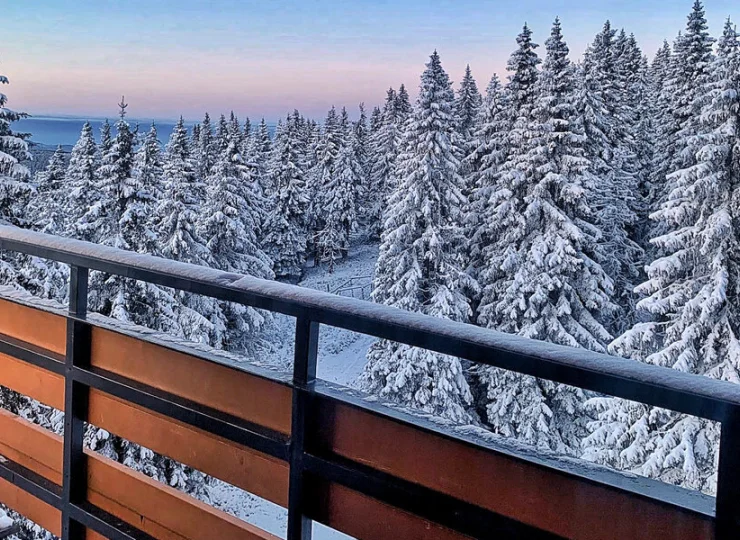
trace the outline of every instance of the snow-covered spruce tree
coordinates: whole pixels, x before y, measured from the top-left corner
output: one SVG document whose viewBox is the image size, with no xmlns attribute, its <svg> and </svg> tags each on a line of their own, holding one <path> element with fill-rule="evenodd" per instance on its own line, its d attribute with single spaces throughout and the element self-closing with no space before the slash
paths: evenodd
<svg viewBox="0 0 740 540">
<path fill-rule="evenodd" d="M 579 79 L 581 83 L 578 101 L 578 107 L 585 130 L 586 138 L 585 144 L 586 156 L 590 161 L 592 174 L 597 180 L 591 194 L 591 205 L 594 210 L 601 233 L 599 261 L 614 282 L 615 301 L 621 308 L 615 311 L 607 326 L 611 333 L 621 332 L 630 322 L 635 300 L 633 290 L 640 277 L 639 264 L 643 256 L 643 251 L 633 238 L 637 219 L 632 201 L 638 190 L 634 164 L 635 155 L 628 150 L 622 127 L 627 121 L 623 116 L 620 100 L 622 94 L 622 82 L 617 69 L 615 58 L 618 51 L 614 44 L 615 33 L 608 20 L 586 52 Z"/>
<path fill-rule="evenodd" d="M 328 184 L 323 187 L 325 191 L 324 200 L 324 208 L 325 216 L 323 229 L 317 233 L 316 246 L 320 261 L 326 264 L 329 272 L 333 272 L 336 260 L 348 256 L 350 235 L 355 230 L 357 225 L 356 204 L 359 166 L 351 140 L 340 147 L 332 176 Z"/>
<path fill-rule="evenodd" d="M 209 174 L 217 158 L 217 147 L 209 114 L 206 112 L 203 120 L 200 125 L 199 132 L 199 143 L 197 147 L 193 149 L 193 155 L 197 168 L 197 177 L 204 180 Z"/>
<path fill-rule="evenodd" d="M 281 129 L 277 131 L 269 167 L 271 180 L 274 189 L 270 196 L 270 211 L 266 220 L 264 243 L 267 253 L 273 261 L 273 267 L 276 277 L 295 278 L 301 276 L 306 258 L 306 214 L 309 202 L 306 192 L 303 158 L 305 150 L 302 146 L 298 123 L 298 112 L 296 111 L 288 116 Z"/>
<path fill-rule="evenodd" d="M 72 237 L 88 241 L 93 240 L 92 235 L 95 231 L 85 228 L 79 228 L 78 224 L 90 207 L 99 201 L 100 195 L 98 189 L 97 173 L 99 165 L 98 152 L 91 126 L 89 122 L 85 122 L 81 131 L 80 137 L 71 152 L 69 163 L 66 173 L 66 181 L 69 191 L 66 203 L 66 220 L 63 234 Z"/>
<path fill-rule="evenodd" d="M 247 142 L 242 142 L 243 153 L 241 154 L 247 169 L 247 181 L 253 191 L 253 199 L 259 210 L 258 219 L 258 238 L 261 246 L 263 240 L 268 212 L 268 200 L 274 188 L 271 183 L 269 171 L 269 161 L 272 149 L 272 144 L 267 126 L 263 120 Z"/>
<path fill-rule="evenodd" d="M 252 125 L 250 118 L 246 117 L 245 119 L 241 137 L 242 137 L 242 146 L 249 145 L 254 134 L 253 132 Z"/>
<path fill-rule="evenodd" d="M 398 125 L 402 127 L 412 111 L 412 107 L 409 96 L 404 84 L 401 84 L 398 91 L 395 95 L 395 100 L 394 107 Z"/>
<path fill-rule="evenodd" d="M 238 119 L 234 112 L 231 111 L 227 127 L 228 141 L 230 143 L 234 143 L 239 153 L 243 155 L 242 151 L 243 151 L 245 139 Z"/>
<path fill-rule="evenodd" d="M 221 113 L 216 131 L 214 143 L 215 148 L 214 153 L 214 157 L 216 161 L 219 159 L 223 152 L 227 149 L 230 139 L 230 130 L 225 115 Z"/>
<path fill-rule="evenodd" d="M 396 93 L 392 87 L 387 92 L 387 96 L 382 112 L 379 126 L 373 133 L 370 140 L 371 157 L 370 176 L 366 195 L 367 199 L 364 218 L 368 226 L 368 231 L 371 237 L 376 238 L 380 237 L 383 224 L 383 214 L 389 194 L 395 185 L 394 175 L 399 143 L 401 135 L 400 117 L 397 108 L 399 104 Z"/>
<path fill-rule="evenodd" d="M 327 216 L 326 207 L 329 186 L 335 174 L 336 161 L 342 142 L 343 135 L 339 117 L 334 106 L 328 111 L 323 128 L 323 132 L 317 150 L 317 163 L 307 174 L 307 190 L 310 201 L 309 211 L 307 216 L 308 232 L 308 244 L 309 256 L 313 258 L 316 264 L 320 263 L 321 255 L 319 245 L 319 233 L 324 229 Z"/>
<path fill-rule="evenodd" d="M 67 194 L 66 170 L 67 166 L 65 157 L 65 153 L 60 144 L 48 161 L 44 170 L 37 173 L 35 178 L 36 192 L 30 201 L 26 209 L 27 218 L 34 229 L 51 234 L 62 234 L 64 230 L 64 210 Z"/>
<path fill-rule="evenodd" d="M 68 190 L 66 179 L 66 171 L 65 154 L 60 145 L 48 162 L 46 168 L 38 173 L 35 180 L 36 190 L 25 210 L 31 228 L 48 234 L 63 235 L 65 230 L 65 212 Z M 36 296 L 55 299 L 63 303 L 67 293 L 68 267 L 57 262 L 25 255 L 19 255 L 18 259 L 21 269 L 19 277 L 19 285 Z"/>
<path fill-rule="evenodd" d="M 469 241 L 465 249 L 467 271 L 474 280 L 478 280 L 480 271 L 484 264 L 483 249 L 494 241 L 489 236 L 489 230 L 484 221 L 485 211 L 495 186 L 495 179 L 506 158 L 507 139 L 511 123 L 506 102 L 507 97 L 498 77 L 495 73 L 489 82 L 476 124 L 474 136 L 475 146 L 464 159 L 468 175 L 463 184 L 472 188 L 464 214 L 464 223 Z M 476 312 L 479 299 L 479 290 L 472 299 Z"/>
<path fill-rule="evenodd" d="M 535 88 L 540 60 L 535 51 L 538 45 L 532 42 L 532 31 L 525 25 L 517 39 L 518 47 L 509 58 L 507 69 L 511 73 L 506 91 L 503 141 L 492 140 L 492 153 L 487 159 L 486 167 L 479 182 L 483 188 L 477 195 L 484 197 L 480 211 L 483 218 L 473 241 L 481 244 L 479 257 L 480 265 L 476 276 L 482 290 L 477 319 L 485 325 L 489 317 L 485 313 L 493 310 L 503 294 L 502 286 L 503 268 L 512 255 L 525 229 L 523 210 L 526 193 L 525 174 L 529 166 L 528 155 L 532 134 L 530 129 L 535 98 Z M 496 154 L 503 145 L 506 154 L 500 156 Z"/>
<path fill-rule="evenodd" d="M 30 172 L 24 163 L 32 158 L 29 152 L 26 140 L 29 135 L 15 132 L 12 128 L 12 123 L 26 117 L 26 113 L 16 112 L 6 107 L 7 97 L 4 93 L 0 92 L 0 221 L 21 226 L 28 226 L 24 213 L 24 209 L 33 192 L 33 188 L 30 182 Z M 6 76 L 0 74 L 0 85 L 10 83 Z"/>
<path fill-rule="evenodd" d="M 125 118 L 127 104 L 122 99 L 120 105 L 120 117 L 116 125 L 116 135 L 107 154 L 103 156 L 99 174 L 99 188 L 101 198 L 82 219 L 86 227 L 97 231 L 96 241 L 104 245 L 142 253 L 152 246 L 155 233 L 150 229 L 149 210 L 154 201 L 151 192 L 133 176 L 134 164 L 134 142 L 136 134 L 131 129 Z M 173 313 L 174 300 L 165 290 L 154 285 L 94 271 L 90 277 L 90 306 L 92 310 L 117 319 L 157 329 L 176 326 Z"/>
<path fill-rule="evenodd" d="M 30 181 L 30 173 L 24 162 L 31 159 L 26 140 L 29 135 L 16 133 L 12 128 L 13 123 L 27 116 L 25 113 L 16 112 L 6 107 L 7 97 L 4 93 L 0 92 L 0 223 L 17 225 L 27 228 L 30 224 L 24 210 L 27 203 L 34 194 L 34 189 Z M 18 286 L 19 271 L 23 257 L 17 254 L 6 252 L 0 257 L 0 282 Z M 8 78 L 0 74 L 0 85 L 9 83 Z"/>
<path fill-rule="evenodd" d="M 513 193 L 522 192 L 520 229 L 511 234 L 512 243 L 506 246 L 507 257 L 496 271 L 496 283 L 487 285 L 479 321 L 486 326 L 530 338 L 603 352 L 611 337 L 599 319 L 612 308 L 612 282 L 596 260 L 598 230 L 594 225 L 587 194 L 593 183 L 583 149 L 584 137 L 575 106 L 576 91 L 575 70 L 568 58 L 569 49 L 563 39 L 560 22 L 556 19 L 546 44 L 547 54 L 535 88 L 535 99 L 525 132 L 528 150 L 521 159 L 512 153 L 518 164 L 517 175 L 503 174 L 501 187 Z M 487 389 L 486 407 L 483 416 L 494 432 L 540 447 L 575 455 L 579 454 L 580 440 L 585 435 L 584 392 L 579 389 L 496 368 L 479 367 L 478 379 Z M 522 151 L 522 145 L 516 144 L 513 152 Z M 488 296 L 491 290 L 498 291 L 495 298 Z"/>
<path fill-rule="evenodd" d="M 201 127 L 199 123 L 195 123 L 191 128 L 190 141 L 191 155 L 192 153 L 194 160 L 200 145 L 200 131 Z"/>
<path fill-rule="evenodd" d="M 669 170 L 669 174 L 679 169 L 689 167 L 695 163 L 695 148 L 690 147 L 690 143 L 701 128 L 701 119 L 702 97 L 705 90 L 704 86 L 710 82 L 710 65 L 713 59 L 712 48 L 714 40 L 709 34 L 704 8 L 700 0 L 695 0 L 687 19 L 687 23 L 682 42 L 682 53 L 684 58 L 681 64 L 682 72 L 678 74 L 678 84 L 674 98 L 674 113 L 676 117 L 678 128 L 672 166 Z M 667 190 L 674 189 L 669 180 Z"/>
<path fill-rule="evenodd" d="M 153 122 L 142 143 L 135 154 L 132 172 L 132 178 L 140 190 L 150 195 L 144 202 L 144 207 L 142 211 L 148 224 L 148 235 L 143 240 L 142 251 L 152 254 L 159 252 L 159 240 L 156 234 L 157 222 L 159 218 L 154 211 L 159 201 L 164 195 L 163 187 L 161 183 L 163 172 L 162 153 L 156 126 Z"/>
<path fill-rule="evenodd" d="M 637 305 L 649 320 L 637 324 L 609 345 L 612 353 L 694 374 L 740 383 L 740 345 L 737 338 L 740 327 L 740 316 L 738 299 L 740 268 L 740 242 L 737 231 L 740 185 L 740 54 L 734 30 L 730 25 L 726 32 L 716 58 L 708 72 L 711 83 L 699 122 L 698 132 L 686 144 L 695 150 L 694 164 L 671 174 L 669 180 L 673 188 L 659 210 L 651 216 L 664 224 L 665 234 L 652 239 L 663 255 L 647 267 L 648 280 L 637 288 L 644 297 Z M 641 404 L 610 398 L 592 399 L 590 403 L 599 416 L 591 425 L 592 434 L 584 441 L 587 459 L 630 470 L 671 483 L 712 493 L 716 488 L 716 473 L 719 443 L 719 427 L 714 423 Z"/>
<path fill-rule="evenodd" d="M 658 105 L 664 110 L 656 135 L 657 141 L 653 168 L 652 183 L 654 187 L 653 208 L 655 209 L 665 202 L 674 188 L 669 179 L 670 174 L 694 163 L 695 149 L 688 148 L 688 142 L 697 132 L 701 106 L 700 98 L 707 80 L 707 70 L 712 57 L 712 44 L 714 40 L 709 36 L 707 23 L 703 7 L 700 1 L 696 0 L 688 17 L 685 30 L 676 37 L 659 98 Z M 651 238 L 667 233 L 660 220 L 653 222 L 651 229 Z M 659 246 L 653 245 L 651 251 L 656 251 L 655 256 L 661 256 Z"/>
<path fill-rule="evenodd" d="M 652 128 L 649 124 L 649 115 L 647 109 L 648 75 L 646 62 L 634 36 L 627 36 L 623 29 L 615 43 L 615 69 L 618 76 L 620 95 L 618 101 L 619 150 L 622 164 L 632 180 L 632 196 L 628 201 L 630 210 L 635 217 L 634 223 L 630 224 L 628 230 L 629 236 L 642 248 L 647 242 L 647 218 L 649 211 L 646 205 L 651 161 L 651 142 Z M 642 266 L 642 258 L 636 261 L 638 266 Z"/>
<path fill-rule="evenodd" d="M 159 245 L 156 255 L 192 264 L 210 265 L 210 253 L 204 240 L 197 229 L 199 210 L 204 201 L 205 195 L 203 184 L 197 176 L 197 167 L 191 154 L 184 123 L 181 117 L 173 130 L 163 156 L 163 170 L 162 183 L 164 196 L 159 201 L 155 213 L 158 217 L 155 230 Z M 179 301 L 175 307 L 177 325 L 165 331 L 181 335 L 193 341 L 210 343 L 215 325 L 210 321 L 217 318 L 214 314 L 219 312 L 216 300 L 188 294 L 181 291 L 170 293 Z"/>
<path fill-rule="evenodd" d="M 226 271 L 251 275 L 268 279 L 273 279 L 272 262 L 259 246 L 259 237 L 264 211 L 262 197 L 258 186 L 250 178 L 249 168 L 244 162 L 237 148 L 238 141 L 231 141 L 216 163 L 208 180 L 208 194 L 206 202 L 201 212 L 202 216 L 198 228 L 210 253 L 211 266 Z M 251 307 L 225 302 L 218 302 L 224 326 L 223 335 L 217 336 L 216 347 L 234 350 L 244 350 L 254 335 L 265 323 L 265 314 Z"/>
<path fill-rule="evenodd" d="M 373 300 L 377 302 L 438 317 L 460 321 L 468 320 L 471 312 L 466 297 L 459 291 L 463 272 L 455 249 L 463 233 L 458 221 L 463 200 L 459 173 L 459 150 L 455 145 L 454 92 L 436 50 L 431 56 L 421 77 L 419 96 L 408 122 L 398 163 L 398 182 L 390 198 L 382 236 L 382 243 L 374 280 Z M 468 410 L 472 397 L 459 359 L 381 339 L 369 349 L 367 365 L 361 379 L 366 389 L 394 401 L 460 422 L 467 422 L 470 418 Z"/>
<path fill-rule="evenodd" d="M 673 120 L 671 109 L 671 96 L 666 90 L 671 72 L 672 50 L 667 39 L 656 53 L 649 69 L 649 89 L 648 102 L 649 106 L 647 112 L 650 122 L 653 146 L 648 178 L 649 186 L 649 192 L 646 199 L 646 206 L 649 212 L 658 208 L 663 199 L 667 163 L 666 156 L 666 147 L 671 137 L 671 128 Z M 643 246 L 649 261 L 652 254 L 652 245 Z M 653 234 L 653 223 L 648 223 L 648 238 L 659 234 Z"/>
<path fill-rule="evenodd" d="M 372 112 L 370 116 L 369 124 L 370 136 L 371 136 L 377 132 L 381 125 L 382 112 L 379 106 L 374 106 Z"/>
<path fill-rule="evenodd" d="M 480 109 L 482 104 L 482 99 L 469 65 L 467 65 L 455 102 L 455 111 L 457 119 L 457 128 L 464 156 L 468 156 L 476 147 L 475 132 Z M 468 170 L 468 161 L 463 160 L 461 173 L 465 180 L 470 179 L 470 170 Z M 465 185 L 464 188 L 466 197 L 470 197 L 473 185 Z"/>
<path fill-rule="evenodd" d="M 364 103 L 359 103 L 359 119 L 352 124 L 351 142 L 353 154 L 356 165 L 356 172 L 358 177 L 356 180 L 356 199 L 357 203 L 356 213 L 358 220 L 365 215 L 365 209 L 368 205 L 367 196 L 369 185 L 370 163 L 369 150 L 370 132 L 368 127 L 366 111 Z"/>
</svg>

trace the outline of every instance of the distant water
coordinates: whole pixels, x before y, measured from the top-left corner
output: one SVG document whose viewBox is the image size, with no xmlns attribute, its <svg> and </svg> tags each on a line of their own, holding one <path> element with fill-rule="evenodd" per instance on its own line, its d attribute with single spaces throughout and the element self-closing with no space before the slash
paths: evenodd
<svg viewBox="0 0 740 540">
<path fill-rule="evenodd" d="M 86 119 L 82 118 L 52 117 L 44 117 L 40 116 L 27 118 L 14 123 L 14 129 L 19 132 L 31 133 L 31 141 L 37 143 L 50 146 L 63 145 L 73 146 L 77 141 Z M 164 143 L 168 140 L 175 125 L 173 121 L 156 121 L 159 140 Z M 127 119 L 133 128 L 138 122 L 140 132 L 148 131 L 152 120 L 132 119 Z M 100 128 L 105 120 L 99 119 L 90 119 L 90 123 L 92 127 L 97 141 L 99 142 L 100 134 Z M 112 118 L 108 121 L 113 125 L 118 118 Z M 189 129 L 193 123 L 186 123 Z"/>
</svg>

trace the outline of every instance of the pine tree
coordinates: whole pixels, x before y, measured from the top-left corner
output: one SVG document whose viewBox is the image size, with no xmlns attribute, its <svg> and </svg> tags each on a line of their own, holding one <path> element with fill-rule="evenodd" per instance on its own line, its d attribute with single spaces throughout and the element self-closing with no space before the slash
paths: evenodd
<svg viewBox="0 0 740 540">
<path fill-rule="evenodd" d="M 68 218 L 64 229 L 66 235 L 83 240 L 90 241 L 94 239 L 96 231 L 86 226 L 82 219 L 89 209 L 100 201 L 100 196 L 97 173 L 99 166 L 98 150 L 90 123 L 86 122 L 83 126 L 80 137 L 72 150 L 68 167 L 66 173 L 66 180 L 69 190 L 66 210 Z"/>
<path fill-rule="evenodd" d="M 306 255 L 306 214 L 309 202 L 306 192 L 304 165 L 303 161 L 305 150 L 302 146 L 298 122 L 298 112 L 294 111 L 276 133 L 270 165 L 271 183 L 275 188 L 270 198 L 270 210 L 265 227 L 266 232 L 264 243 L 267 252 L 273 262 L 275 277 L 294 278 L 301 276 Z"/>
<path fill-rule="evenodd" d="M 525 25 L 517 38 L 518 48 L 510 57 L 507 68 L 511 73 L 506 91 L 505 118 L 492 120 L 496 123 L 489 128 L 499 130 L 503 126 L 502 140 L 497 132 L 491 132 L 497 137 L 489 142 L 479 184 L 478 198 L 482 198 L 483 203 L 478 211 L 482 213 L 482 221 L 473 240 L 479 247 L 471 248 L 472 265 L 480 264 L 477 273 L 478 282 L 482 290 L 477 320 L 484 325 L 495 325 L 495 318 L 485 313 L 494 310 L 503 293 L 501 287 L 504 275 L 502 269 L 513 255 L 513 250 L 525 228 L 523 217 L 524 199 L 526 195 L 525 173 L 529 165 L 527 158 L 530 142 L 530 127 L 535 98 L 535 88 L 540 60 L 535 51 L 538 45 L 532 42 L 532 31 Z M 500 128 L 498 121 L 504 122 Z"/>
<path fill-rule="evenodd" d="M 308 172 L 307 187 L 310 204 L 308 216 L 308 248 L 310 256 L 318 263 L 321 259 L 319 235 L 326 225 L 326 208 L 329 186 L 332 182 L 335 175 L 336 163 L 343 137 L 340 119 L 334 106 L 328 112 L 324 123 L 322 136 L 317 151 L 317 164 Z"/>
<path fill-rule="evenodd" d="M 36 190 L 26 209 L 29 225 L 36 230 L 49 234 L 62 235 L 65 230 L 65 210 L 68 193 L 66 178 L 66 164 L 63 150 L 59 145 L 44 170 L 36 174 Z M 20 266 L 19 285 L 36 296 L 64 301 L 67 293 L 68 267 L 55 261 L 20 254 L 16 260 Z"/>
<path fill-rule="evenodd" d="M 382 112 L 379 106 L 374 106 L 370 118 L 369 124 L 370 136 L 372 137 L 380 128 L 382 120 Z"/>
<path fill-rule="evenodd" d="M 459 150 L 455 145 L 454 90 L 435 50 L 421 78 L 420 93 L 407 126 L 398 166 L 398 182 L 390 198 L 374 282 L 373 300 L 377 302 L 442 318 L 464 321 L 470 316 L 470 309 L 459 285 L 463 272 L 453 248 L 460 240 L 462 230 L 458 222 L 463 201 L 459 173 Z M 459 359 L 382 340 L 371 347 L 362 380 L 365 388 L 389 399 L 461 422 L 469 421 L 468 407 L 472 397 Z"/>
<path fill-rule="evenodd" d="M 546 44 L 547 55 L 535 86 L 535 100 L 531 109 L 525 101 L 524 110 L 530 110 L 528 125 L 523 128 L 525 144 L 514 144 L 515 153 L 526 149 L 523 158 L 514 153 L 510 156 L 518 164 L 517 175 L 504 174 L 498 187 L 513 193 L 522 192 L 519 229 L 508 232 L 512 242 L 497 247 L 508 252 L 500 268 L 488 271 L 497 274 L 496 281 L 487 285 L 479 321 L 486 326 L 534 339 L 604 352 L 611 337 L 599 320 L 611 308 L 612 282 L 596 261 L 598 229 L 594 225 L 586 194 L 593 184 L 583 149 L 584 137 L 575 107 L 576 95 L 575 69 L 568 58 L 569 49 L 563 39 L 560 22 L 556 19 Z M 579 389 L 496 368 L 480 367 L 477 374 L 487 390 L 486 420 L 494 432 L 538 446 L 576 455 L 586 426 L 580 418 L 585 395 Z M 529 69 L 536 61 L 529 54 L 529 62 L 518 64 L 518 70 Z"/>
<path fill-rule="evenodd" d="M 355 189 L 356 193 L 356 213 L 358 220 L 365 217 L 366 211 L 368 204 L 367 195 L 369 188 L 370 163 L 369 150 L 370 132 L 368 126 L 364 103 L 360 103 L 358 121 L 354 122 L 351 137 L 351 141 L 353 157 L 356 165 L 356 171 L 357 176 Z M 364 225 L 364 219 L 362 219 Z"/>
<path fill-rule="evenodd" d="M 64 208 L 67 195 L 66 168 L 65 154 L 60 144 L 49 160 L 44 170 L 38 173 L 35 180 L 36 186 L 36 191 L 35 195 L 27 207 L 26 211 L 34 229 L 51 234 L 64 234 Z"/>
<path fill-rule="evenodd" d="M 406 120 L 410 115 L 412 111 L 412 107 L 409 96 L 404 84 L 401 84 L 398 91 L 395 95 L 394 104 L 394 109 L 398 125 L 403 126 Z"/>
<path fill-rule="evenodd" d="M 200 131 L 201 127 L 199 123 L 195 123 L 192 127 L 190 139 L 190 145 L 191 151 L 196 151 L 197 154 L 197 150 L 200 146 Z"/>
<path fill-rule="evenodd" d="M 209 175 L 217 156 L 217 145 L 214 136 L 209 114 L 206 111 L 203 122 L 200 124 L 199 135 L 199 144 L 197 148 L 194 152 L 194 156 L 197 167 L 197 174 L 199 178 L 204 179 Z"/>
<path fill-rule="evenodd" d="M 33 193 L 33 188 L 30 182 L 30 172 L 24 163 L 31 159 L 26 140 L 30 134 L 17 133 L 12 130 L 11 124 L 23 118 L 28 117 L 26 113 L 16 112 L 6 107 L 7 96 L 0 91 L 0 221 L 22 226 L 27 226 L 23 211 L 27 202 Z M 8 84 L 10 80 L 5 76 L 0 74 L 0 84 Z M 6 273 L 7 268 L 3 267 L 2 274 Z"/>
<path fill-rule="evenodd" d="M 623 94 L 623 83 L 617 68 L 616 58 L 618 50 L 614 43 L 616 34 L 608 20 L 586 53 L 580 77 L 581 83 L 578 108 L 585 129 L 586 139 L 585 145 L 586 157 L 591 161 L 591 172 L 597 180 L 590 200 L 601 233 L 599 261 L 613 281 L 615 289 L 615 301 L 620 307 L 606 325 L 611 332 L 621 332 L 629 323 L 634 304 L 633 290 L 640 277 L 638 262 L 643 259 L 643 251 L 634 239 L 637 220 L 633 201 L 638 188 L 634 165 L 635 156 L 629 152 L 622 124 L 627 124 L 620 98 Z"/>
<path fill-rule="evenodd" d="M 207 202 L 202 211 L 202 217 L 198 228 L 210 254 L 211 266 L 226 271 L 251 275 L 262 278 L 270 279 L 274 277 L 271 267 L 273 263 L 262 250 L 258 241 L 263 213 L 261 194 L 256 186 L 249 178 L 249 170 L 238 151 L 238 141 L 231 141 L 217 162 L 209 179 Z M 217 336 L 216 347 L 243 350 L 254 336 L 254 332 L 262 327 L 266 317 L 256 309 L 238 304 L 219 302 L 224 324 L 224 335 Z"/>
<path fill-rule="evenodd" d="M 458 125 L 457 129 L 464 141 L 470 141 L 478 116 L 479 110 L 482 104 L 482 99 L 469 65 L 467 65 L 455 103 L 455 109 Z"/>
<path fill-rule="evenodd" d="M 181 116 L 173 130 L 163 156 L 163 171 L 162 184 L 166 195 L 160 199 L 155 213 L 158 217 L 156 232 L 160 247 L 157 254 L 167 258 L 192 264 L 210 265 L 210 253 L 205 240 L 201 237 L 197 228 L 199 209 L 204 199 L 203 184 L 197 176 L 197 167 L 192 156 L 188 142 L 186 129 Z M 216 301 L 200 296 L 190 295 L 180 291 L 172 293 L 181 307 L 176 307 L 177 323 L 169 332 L 180 334 L 191 340 L 199 342 L 210 342 L 215 327 L 212 322 L 218 309 Z"/>
<path fill-rule="evenodd" d="M 249 168 L 249 181 L 254 184 L 257 191 L 256 195 L 261 199 L 263 207 L 265 207 L 268 199 L 274 190 L 269 172 L 269 162 L 272 149 L 272 141 L 271 141 L 268 128 L 263 117 L 257 129 L 250 138 L 248 144 L 245 148 L 246 153 L 244 156 L 245 163 Z M 260 219 L 260 233 L 264 232 L 265 221 L 267 217 L 267 209 L 262 207 L 262 215 Z"/>
<path fill-rule="evenodd" d="M 738 300 L 740 265 L 740 249 L 735 223 L 738 218 L 738 188 L 740 180 L 740 53 L 734 28 L 728 24 L 718 50 L 718 56 L 707 69 L 708 87 L 696 134 L 687 141 L 687 147 L 695 151 L 692 164 L 670 175 L 668 184 L 674 187 L 652 218 L 663 223 L 664 234 L 652 239 L 663 255 L 647 267 L 648 279 L 637 289 L 644 297 L 637 306 L 647 317 L 609 345 L 612 353 L 694 374 L 740 383 L 740 345 L 736 337 L 740 327 Z M 719 443 L 719 429 L 715 423 L 640 404 L 611 398 L 592 399 L 591 404 L 599 416 L 591 425 L 592 434 L 586 440 L 585 458 L 631 470 L 689 488 L 712 492 L 716 489 L 716 473 Z"/>
<path fill-rule="evenodd" d="M 465 158 L 466 170 L 469 176 L 463 182 L 471 191 L 467 206 L 464 213 L 466 219 L 464 223 L 469 241 L 466 246 L 466 260 L 467 270 L 472 279 L 478 281 L 480 272 L 484 265 L 484 248 L 492 244 L 494 239 L 489 237 L 489 229 L 485 221 L 486 209 L 495 185 L 495 179 L 506 158 L 506 141 L 511 123 L 507 103 L 507 96 L 497 75 L 494 74 L 489 82 L 476 124 L 474 136 L 475 146 Z M 480 286 L 474 291 L 469 291 L 476 311 L 479 300 Z"/>
<path fill-rule="evenodd" d="M 156 126 L 153 122 L 134 158 L 134 162 L 132 170 L 132 176 L 137 190 L 149 195 L 143 201 L 143 207 L 141 211 L 147 223 L 147 236 L 143 239 L 142 248 L 146 253 L 159 253 L 159 244 L 156 232 L 158 216 L 154 212 L 158 202 L 164 195 L 163 187 L 161 181 L 163 173 L 162 154 Z"/>
<path fill-rule="evenodd" d="M 399 101 L 393 87 L 387 91 L 386 101 L 383 108 L 379 127 L 373 134 L 370 141 L 372 155 L 371 162 L 370 178 L 367 193 L 367 202 L 365 220 L 368 225 L 370 236 L 374 238 L 379 238 L 383 223 L 383 214 L 389 193 L 395 185 L 395 164 L 397 157 L 401 130 L 399 110 Z"/>
</svg>

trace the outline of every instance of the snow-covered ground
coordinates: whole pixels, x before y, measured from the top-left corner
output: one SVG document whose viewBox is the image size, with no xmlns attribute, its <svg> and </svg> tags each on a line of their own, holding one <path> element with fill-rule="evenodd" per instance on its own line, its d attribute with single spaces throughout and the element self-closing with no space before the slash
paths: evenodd
<svg viewBox="0 0 740 540">
<path fill-rule="evenodd" d="M 318 378 L 346 386 L 353 387 L 365 364 L 366 352 L 375 339 L 368 336 L 326 326 L 321 326 L 318 359 Z M 372 276 L 378 253 L 378 245 L 361 243 L 353 246 L 347 259 L 337 263 L 334 273 L 328 273 L 324 267 L 308 268 L 304 277 L 298 284 L 304 287 L 333 292 L 351 278 Z M 262 335 L 272 349 L 263 362 L 291 371 L 293 359 L 294 318 L 276 314 L 274 325 Z M 369 283 L 369 279 L 361 279 L 358 283 Z"/>
<path fill-rule="evenodd" d="M 318 371 L 318 378 L 353 388 L 365 364 L 366 353 L 375 338 L 322 325 L 320 333 Z M 287 510 L 223 482 L 215 481 L 210 490 L 213 505 L 229 513 L 282 538 L 286 537 Z M 333 292 L 351 278 L 372 276 L 378 252 L 378 244 L 356 244 L 352 249 L 347 260 L 338 263 L 333 274 L 329 274 L 324 268 L 309 268 L 299 285 L 320 290 Z M 291 369 L 293 358 L 294 318 L 277 314 L 272 328 L 261 337 L 269 344 L 269 354 L 261 361 L 287 370 Z M 338 540 L 350 537 L 314 523 L 314 538 L 318 540 Z M 357 280 L 366 284 L 367 279 Z"/>
</svg>

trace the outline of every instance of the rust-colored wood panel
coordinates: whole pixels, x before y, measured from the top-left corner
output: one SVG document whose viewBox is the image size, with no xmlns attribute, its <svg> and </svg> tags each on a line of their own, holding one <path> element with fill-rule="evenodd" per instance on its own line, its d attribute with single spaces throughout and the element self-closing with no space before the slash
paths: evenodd
<svg viewBox="0 0 740 540">
<path fill-rule="evenodd" d="M 473 447 L 342 404 L 320 400 L 316 415 L 322 436 L 320 447 L 342 456 L 510 517 L 576 540 L 620 540 L 626 538 L 657 539 L 673 538 L 692 539 L 713 539 L 713 527 L 711 520 L 618 490 L 586 481 L 509 457 Z"/>
<path fill-rule="evenodd" d="M 289 472 L 288 464 L 280 460 L 137 406 L 93 389 L 90 396 L 89 422 L 146 447 L 282 506 L 287 507 Z"/>
<path fill-rule="evenodd" d="M 311 478 L 309 482 L 309 515 L 313 519 L 360 540 L 470 540 L 470 537 L 461 534 L 430 521 L 388 505 L 338 484 L 327 483 Z"/>
<path fill-rule="evenodd" d="M 92 327 L 92 365 L 229 414 L 255 424 L 286 434 L 290 434 L 291 408 L 291 390 L 287 386 L 232 368 L 105 329 Z"/>
<path fill-rule="evenodd" d="M 61 514 L 59 510 L 32 496 L 20 488 L 1 478 L 0 479 L 0 502 L 11 508 L 58 537 L 61 535 Z"/>
<path fill-rule="evenodd" d="M 86 449 L 88 460 L 88 500 L 102 509 L 158 538 L 165 540 L 199 540 L 204 538 L 276 540 L 276 537 L 193 498 Z M 0 411 L 0 453 L 52 481 L 59 483 L 61 477 L 63 442 L 62 438 L 5 411 Z M 48 516 L 37 514 L 42 507 L 30 505 L 22 506 L 26 500 L 22 498 L 16 504 L 19 511 L 44 527 L 50 526 Z M 0 500 L 15 508 L 12 503 L 18 498 L 13 491 L 6 491 L 0 484 Z"/>
<path fill-rule="evenodd" d="M 91 452 L 86 452 L 88 456 L 88 497 L 90 502 L 126 521 L 134 523 L 150 534 L 159 538 L 174 538 L 178 536 L 163 535 L 165 529 L 176 535 L 195 540 L 207 538 L 251 540 L 277 540 L 277 537 L 145 476 L 119 464 Z M 149 519 L 156 520 L 157 528 L 152 528 Z"/>
<path fill-rule="evenodd" d="M 62 456 L 63 441 L 61 437 L 27 421 L 3 409 L 0 409 L 0 454 L 13 461 L 33 471 L 56 484 L 61 484 Z"/>
<path fill-rule="evenodd" d="M 61 355 L 65 355 L 66 343 L 66 318 L 60 315 L 44 311 L 6 300 L 0 298 L 0 333 L 22 340 Z"/>
<path fill-rule="evenodd" d="M 44 404 L 60 409 L 64 408 L 64 380 L 61 376 L 7 355 L 0 353 L 0 385 L 5 386 L 22 394 L 33 398 Z"/>
</svg>

